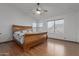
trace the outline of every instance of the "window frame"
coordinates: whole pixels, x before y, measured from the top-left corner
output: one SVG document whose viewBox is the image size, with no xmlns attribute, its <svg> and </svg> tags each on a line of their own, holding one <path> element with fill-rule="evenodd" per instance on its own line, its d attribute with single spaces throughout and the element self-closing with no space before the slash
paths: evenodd
<svg viewBox="0 0 79 59">
<path fill-rule="evenodd" d="M 53 33 L 57 33 L 56 30 L 56 21 L 60 20 L 64 20 L 64 18 L 59 19 L 49 20 L 47 22 L 47 30 L 48 28 L 48 22 L 51 21 L 49 22 L 54 21 L 54 28 L 53 26 L 54 30 Z M 64 24 L 63 23 L 63 25 L 64 25 Z M 64 29 L 63 28 L 63 30 L 64 30 Z M 64 32 L 63 31 L 63 33 L 64 33 Z M 52 33 L 51 32 L 51 34 L 52 34 Z"/>
</svg>

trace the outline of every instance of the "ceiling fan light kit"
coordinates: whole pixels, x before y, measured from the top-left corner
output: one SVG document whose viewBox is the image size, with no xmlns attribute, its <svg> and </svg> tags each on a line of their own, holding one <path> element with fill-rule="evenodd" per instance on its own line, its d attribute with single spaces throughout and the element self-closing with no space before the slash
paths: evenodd
<svg viewBox="0 0 79 59">
<path fill-rule="evenodd" d="M 37 7 L 36 8 L 32 10 L 34 15 L 41 15 L 49 11 L 47 10 L 45 10 L 40 7 L 40 3 L 37 3 Z"/>
</svg>

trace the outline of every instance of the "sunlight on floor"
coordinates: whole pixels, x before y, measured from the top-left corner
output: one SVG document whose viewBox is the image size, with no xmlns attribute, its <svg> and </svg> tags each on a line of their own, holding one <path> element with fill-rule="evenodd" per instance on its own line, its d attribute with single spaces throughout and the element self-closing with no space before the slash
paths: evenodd
<svg viewBox="0 0 79 59">
<path fill-rule="evenodd" d="M 55 55 L 64 55 L 65 51 L 64 46 L 60 44 L 55 44 L 55 49 L 54 47 L 55 51 Z"/>
<path fill-rule="evenodd" d="M 60 44 L 50 43 L 48 43 L 47 50 L 48 48 L 48 53 L 50 53 L 52 52 L 52 56 L 53 55 L 64 55 L 65 51 L 64 45 Z M 51 55 L 51 54 L 50 54 L 50 55 Z"/>
</svg>

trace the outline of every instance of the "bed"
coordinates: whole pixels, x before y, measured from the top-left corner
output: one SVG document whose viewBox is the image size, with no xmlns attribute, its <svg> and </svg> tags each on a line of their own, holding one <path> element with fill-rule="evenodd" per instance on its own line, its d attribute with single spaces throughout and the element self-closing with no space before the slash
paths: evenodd
<svg viewBox="0 0 79 59">
<path fill-rule="evenodd" d="M 46 41 L 47 41 L 48 35 L 47 37 L 47 32 L 33 32 L 32 30 L 32 26 L 23 26 L 17 25 L 13 25 L 12 28 L 12 32 L 13 40 L 20 46 L 24 49 L 24 50 L 29 49 L 37 45 Z"/>
</svg>

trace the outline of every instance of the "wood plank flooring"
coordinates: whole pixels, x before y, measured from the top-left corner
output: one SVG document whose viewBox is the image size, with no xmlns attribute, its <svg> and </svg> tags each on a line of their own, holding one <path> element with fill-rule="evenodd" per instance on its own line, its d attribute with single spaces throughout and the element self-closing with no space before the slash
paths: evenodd
<svg viewBox="0 0 79 59">
<path fill-rule="evenodd" d="M 38 45 L 34 47 L 27 51 L 25 51 L 14 42 L 11 42 L 0 44 L 0 55 L 3 54 L 5 54 L 9 56 L 79 56 L 79 44 L 78 44 L 71 42 L 63 41 L 51 39 L 48 39 L 48 41 Z"/>
</svg>

